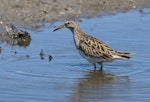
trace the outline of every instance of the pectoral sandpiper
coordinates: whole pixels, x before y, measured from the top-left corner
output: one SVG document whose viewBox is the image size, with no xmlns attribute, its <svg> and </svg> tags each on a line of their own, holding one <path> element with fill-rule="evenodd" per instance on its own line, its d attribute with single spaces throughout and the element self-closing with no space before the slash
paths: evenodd
<svg viewBox="0 0 150 102">
<path fill-rule="evenodd" d="M 59 26 L 60 27 L 57 27 L 54 31 L 58 30 L 62 28 L 68 28 L 72 31 L 74 40 L 76 47 L 79 52 L 81 56 L 94 65 L 95 70 L 96 68 L 96 63 L 100 64 L 101 67 L 99 68 L 102 69 L 103 67 L 103 62 L 108 62 L 112 61 L 116 59 L 128 59 L 131 57 L 127 55 L 130 54 L 132 54 L 132 52 L 128 52 L 116 51 L 112 49 L 103 42 L 96 38 L 91 36 L 91 35 L 86 34 L 83 32 L 82 31 L 73 19 L 69 19 L 67 20 L 66 20 L 64 24 Z"/>
</svg>

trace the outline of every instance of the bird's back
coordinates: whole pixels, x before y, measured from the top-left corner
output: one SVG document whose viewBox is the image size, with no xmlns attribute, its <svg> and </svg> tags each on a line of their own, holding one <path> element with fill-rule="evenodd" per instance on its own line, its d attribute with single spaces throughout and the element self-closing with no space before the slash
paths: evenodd
<svg viewBox="0 0 150 102">
<path fill-rule="evenodd" d="M 117 59 L 125 57 L 123 58 L 129 58 L 129 57 L 125 55 L 130 54 L 130 52 L 124 52 L 116 51 L 112 49 L 106 44 L 98 39 L 90 35 L 88 35 L 84 33 L 80 35 L 78 39 L 80 39 L 79 42 L 79 44 L 78 49 L 84 52 L 85 55 L 97 58 L 101 58 L 105 61 L 107 61 L 112 60 L 116 58 Z"/>
</svg>

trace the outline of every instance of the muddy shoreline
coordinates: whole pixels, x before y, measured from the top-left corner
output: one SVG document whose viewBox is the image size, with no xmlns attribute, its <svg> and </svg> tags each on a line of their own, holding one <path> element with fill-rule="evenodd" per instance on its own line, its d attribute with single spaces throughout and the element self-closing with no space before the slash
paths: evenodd
<svg viewBox="0 0 150 102">
<path fill-rule="evenodd" d="M 33 28 L 38 28 L 44 25 L 45 22 L 50 22 L 50 23 L 63 19 L 70 17 L 78 18 L 85 17 L 101 16 L 110 14 L 114 14 L 118 12 L 126 12 L 130 10 L 137 10 L 142 11 L 143 8 L 148 7 L 150 6 L 150 0 L 90 0 L 92 1 L 88 0 L 1 0 L 0 7 L 0 21 L 2 21 L 6 23 L 12 23 L 16 25 L 18 25 L 22 27 Z M 0 26 L 0 30 L 1 29 L 4 27 Z"/>
</svg>

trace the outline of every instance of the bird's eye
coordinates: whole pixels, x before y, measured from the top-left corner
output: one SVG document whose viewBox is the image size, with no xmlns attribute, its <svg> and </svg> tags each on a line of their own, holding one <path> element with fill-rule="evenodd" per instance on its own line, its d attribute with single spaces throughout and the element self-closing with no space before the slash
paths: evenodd
<svg viewBox="0 0 150 102">
<path fill-rule="evenodd" d="M 68 25 L 71 23 L 67 22 L 67 26 Z"/>
</svg>

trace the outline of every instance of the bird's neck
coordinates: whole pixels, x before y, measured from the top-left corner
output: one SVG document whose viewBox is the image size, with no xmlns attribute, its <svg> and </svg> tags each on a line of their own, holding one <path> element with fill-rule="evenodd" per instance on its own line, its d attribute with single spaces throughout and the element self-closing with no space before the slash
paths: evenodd
<svg viewBox="0 0 150 102">
<path fill-rule="evenodd" d="M 82 36 L 82 34 L 84 34 L 79 27 L 74 28 L 70 29 L 71 30 L 73 34 L 73 38 L 77 49 L 79 48 L 80 39 Z"/>
<path fill-rule="evenodd" d="M 78 27 L 74 28 L 70 28 L 70 29 L 73 34 L 74 35 L 76 35 L 83 34 L 78 32 L 82 32 L 80 28 Z"/>
</svg>

